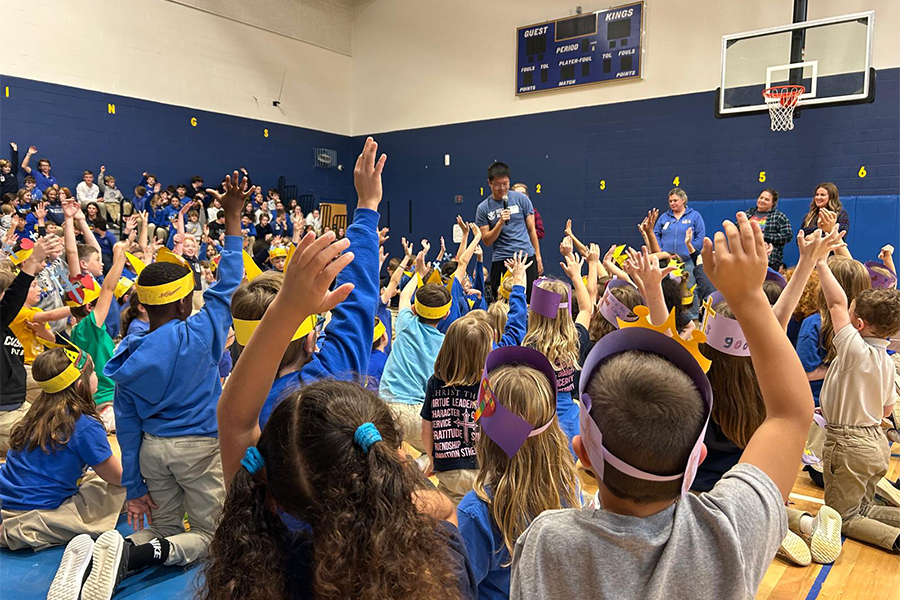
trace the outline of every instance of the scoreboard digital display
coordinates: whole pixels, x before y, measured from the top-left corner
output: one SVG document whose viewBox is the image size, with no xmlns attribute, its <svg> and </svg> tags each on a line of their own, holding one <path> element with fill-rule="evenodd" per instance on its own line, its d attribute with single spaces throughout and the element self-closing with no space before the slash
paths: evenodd
<svg viewBox="0 0 900 600">
<path fill-rule="evenodd" d="M 600 11 L 517 28 L 517 61 L 516 96 L 555 89 L 638 78 L 642 78 L 642 53 L 644 2 L 638 2 Z"/>
</svg>

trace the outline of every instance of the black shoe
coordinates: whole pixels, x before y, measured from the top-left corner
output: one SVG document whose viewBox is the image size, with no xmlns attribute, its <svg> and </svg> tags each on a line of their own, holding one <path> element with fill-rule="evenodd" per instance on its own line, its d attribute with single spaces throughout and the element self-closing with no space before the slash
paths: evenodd
<svg viewBox="0 0 900 600">
<path fill-rule="evenodd" d="M 128 566 L 128 560 L 131 544 L 126 542 L 118 531 L 113 530 L 103 533 L 94 544 L 91 572 L 82 589 L 81 600 L 110 600 L 114 594 L 118 585 L 125 577 Z"/>
<path fill-rule="evenodd" d="M 811 466 L 806 465 L 803 470 L 808 473 L 810 478 L 817 487 L 824 489 L 824 478 L 822 473 Z"/>
</svg>

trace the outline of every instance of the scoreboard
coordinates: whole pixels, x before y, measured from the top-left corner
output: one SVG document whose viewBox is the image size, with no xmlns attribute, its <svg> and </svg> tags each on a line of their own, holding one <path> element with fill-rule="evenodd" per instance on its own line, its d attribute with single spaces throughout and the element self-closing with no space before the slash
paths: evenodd
<svg viewBox="0 0 900 600">
<path fill-rule="evenodd" d="M 644 2 L 637 2 L 605 10 L 517 28 L 517 59 L 516 96 L 555 89 L 630 79 L 640 79 L 642 75 L 642 55 Z"/>
</svg>

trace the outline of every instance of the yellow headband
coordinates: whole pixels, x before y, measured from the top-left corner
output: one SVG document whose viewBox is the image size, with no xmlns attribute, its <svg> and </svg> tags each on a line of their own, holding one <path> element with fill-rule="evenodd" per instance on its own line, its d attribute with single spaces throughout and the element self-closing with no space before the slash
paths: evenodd
<svg viewBox="0 0 900 600">
<path fill-rule="evenodd" d="M 189 272 L 181 278 L 175 281 L 159 285 L 151 286 L 136 284 L 139 301 L 144 305 L 164 305 L 178 301 L 189 295 L 194 289 L 195 284 L 193 272 Z"/>
<path fill-rule="evenodd" d="M 697 286 L 696 282 L 695 285 L 687 290 L 690 294 L 690 296 L 685 296 L 682 300 L 682 304 L 687 306 L 693 304 L 694 300 L 694 292 Z"/>
<path fill-rule="evenodd" d="M 40 388 L 45 392 L 49 394 L 57 393 L 64 390 L 70 386 L 82 376 L 87 360 L 87 356 L 84 352 L 72 350 L 67 348 L 65 352 L 70 361 L 69 365 L 60 373 L 49 380 L 37 382 Z"/>
<path fill-rule="evenodd" d="M 414 304 L 416 309 L 416 313 L 419 317 L 430 320 L 436 320 L 441 319 L 449 313 L 452 305 L 452 299 L 445 305 L 437 307 L 430 307 L 423 305 L 416 297 Z"/>
<path fill-rule="evenodd" d="M 233 318 L 233 326 L 235 333 L 235 340 L 242 346 L 246 346 L 255 330 L 259 324 L 261 320 L 245 320 Z M 303 321 L 294 334 L 291 341 L 295 341 L 306 336 L 315 328 L 317 317 L 316 315 L 312 315 Z"/>
<path fill-rule="evenodd" d="M 375 319 L 375 326 L 373 336 L 373 343 L 377 342 L 386 332 L 385 324 L 377 317 Z"/>
<path fill-rule="evenodd" d="M 134 281 L 128 278 L 123 276 L 119 281 L 116 286 L 114 293 L 117 298 L 121 298 L 131 289 L 134 284 Z"/>
</svg>

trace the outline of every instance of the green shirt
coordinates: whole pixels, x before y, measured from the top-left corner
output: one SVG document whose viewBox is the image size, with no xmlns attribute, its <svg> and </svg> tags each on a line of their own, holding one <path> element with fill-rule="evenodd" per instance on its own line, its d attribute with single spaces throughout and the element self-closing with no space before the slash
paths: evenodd
<svg viewBox="0 0 900 600">
<path fill-rule="evenodd" d="M 103 374 L 104 367 L 113 354 L 116 346 L 103 325 L 97 326 L 93 311 L 73 328 L 70 336 L 73 343 L 91 356 L 94 364 L 94 370 L 98 379 L 98 387 L 93 399 L 97 405 L 113 401 L 115 387 L 114 382 Z"/>
</svg>

